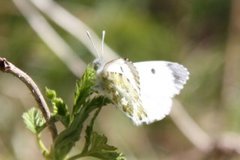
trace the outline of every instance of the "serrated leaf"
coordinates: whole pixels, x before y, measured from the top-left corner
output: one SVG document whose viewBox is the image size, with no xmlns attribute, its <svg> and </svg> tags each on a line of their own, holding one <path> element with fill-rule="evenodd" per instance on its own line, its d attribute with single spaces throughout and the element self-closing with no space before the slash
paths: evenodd
<svg viewBox="0 0 240 160">
<path fill-rule="evenodd" d="M 77 82 L 76 87 L 74 101 L 73 110 L 70 114 L 71 120 L 68 126 L 61 132 L 59 134 L 55 140 L 52 149 L 50 153 L 51 157 L 58 160 L 66 158 L 67 155 L 75 144 L 80 138 L 84 124 L 84 123 L 88 118 L 90 114 L 93 110 L 98 109 L 95 113 L 90 124 L 86 130 L 86 140 L 85 147 L 83 150 L 83 152 L 68 159 L 74 160 L 77 158 L 85 156 L 91 156 L 107 160 L 122 160 L 124 159 L 121 153 L 117 152 L 116 148 L 107 144 L 107 139 L 104 135 L 100 135 L 92 131 L 94 121 L 102 106 L 110 103 L 109 99 L 102 96 L 97 96 L 94 92 L 94 87 L 96 83 L 96 72 L 90 64 L 86 70 L 84 74 L 81 79 Z M 52 92 L 49 97 L 55 97 L 51 99 L 56 101 L 56 93 Z"/>
<path fill-rule="evenodd" d="M 90 123 L 87 127 L 86 129 L 86 133 L 85 140 L 86 140 L 85 145 L 81 154 L 81 155 L 86 156 L 91 156 L 99 158 L 105 160 L 123 160 L 124 158 L 121 153 L 118 152 L 116 147 L 112 146 L 107 144 L 107 137 L 103 135 L 99 135 L 98 133 L 93 131 L 93 126 L 97 116 L 99 113 L 101 109 L 100 107 L 94 114 Z"/>
<path fill-rule="evenodd" d="M 117 148 L 108 144 L 107 143 L 107 137 L 103 135 L 100 135 L 96 132 L 92 132 L 90 138 L 90 144 L 88 150 L 84 153 L 82 154 L 85 156 L 92 156 L 100 159 L 107 160 L 123 160 L 125 159 L 123 155 L 117 151 Z M 88 130 L 87 132 L 89 132 Z"/>
<path fill-rule="evenodd" d="M 61 121 L 64 126 L 68 126 L 70 122 L 70 116 L 68 107 L 61 98 L 57 97 L 57 95 L 55 91 L 50 89 L 46 88 L 46 94 L 47 96 L 50 100 L 52 105 L 53 111 L 53 115 L 55 119 L 56 120 L 57 120 Z"/>
<path fill-rule="evenodd" d="M 55 159 L 61 159 L 65 157 L 67 153 L 68 153 L 78 140 L 79 140 L 83 125 L 84 122 L 88 117 L 91 110 L 88 110 L 89 105 L 86 105 L 86 101 L 88 98 L 92 93 L 92 87 L 95 83 L 95 70 L 90 66 L 89 65 L 81 79 L 77 82 L 76 87 L 75 93 L 73 110 L 71 114 L 71 121 L 67 128 L 60 133 L 56 139 L 54 143 L 54 150 L 52 150 L 52 154 L 54 155 Z"/>
<path fill-rule="evenodd" d="M 26 126 L 29 130 L 35 134 L 39 134 L 45 126 L 45 120 L 41 113 L 38 109 L 34 108 L 32 108 L 27 112 L 25 112 L 22 116 L 22 117 L 24 120 L 24 122 Z"/>
<path fill-rule="evenodd" d="M 74 99 L 73 114 L 77 114 L 79 111 L 81 107 L 89 96 L 93 93 L 92 87 L 95 85 L 96 76 L 96 72 L 93 67 L 92 65 L 89 65 L 86 70 L 82 77 L 78 82 L 77 80 L 75 94 Z"/>
<path fill-rule="evenodd" d="M 45 88 L 46 96 L 50 99 L 54 99 L 56 96 L 56 91 L 50 89 L 46 87 Z"/>
<path fill-rule="evenodd" d="M 107 98 L 103 96 L 96 96 L 94 97 L 90 98 L 92 99 L 87 99 L 85 103 L 85 105 L 86 105 L 88 106 L 87 110 L 90 111 L 91 111 L 95 109 L 106 105 L 111 103 L 111 101 Z"/>
</svg>

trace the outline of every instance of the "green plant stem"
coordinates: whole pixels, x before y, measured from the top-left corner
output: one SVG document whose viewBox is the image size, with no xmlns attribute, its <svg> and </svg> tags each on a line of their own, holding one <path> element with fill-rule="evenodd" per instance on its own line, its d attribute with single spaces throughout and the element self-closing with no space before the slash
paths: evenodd
<svg viewBox="0 0 240 160">
<path fill-rule="evenodd" d="M 49 151 L 48 150 L 44 144 L 41 139 L 40 134 L 37 134 L 36 136 L 37 142 L 41 150 L 43 155 L 45 156 L 43 157 L 47 157 L 49 155 Z"/>
</svg>

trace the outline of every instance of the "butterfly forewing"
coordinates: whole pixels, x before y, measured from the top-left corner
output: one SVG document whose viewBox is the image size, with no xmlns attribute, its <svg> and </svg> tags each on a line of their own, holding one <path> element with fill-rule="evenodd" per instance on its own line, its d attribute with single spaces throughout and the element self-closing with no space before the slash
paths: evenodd
<svg viewBox="0 0 240 160">
<path fill-rule="evenodd" d="M 145 118 L 145 123 L 149 124 L 155 121 L 163 119 L 167 115 L 168 115 L 171 109 L 172 103 L 172 97 L 180 92 L 187 80 L 189 74 L 186 68 L 179 64 L 170 62 L 162 61 L 148 61 L 144 62 L 133 63 L 136 67 L 139 74 L 140 80 L 140 93 L 143 106 L 147 116 L 146 120 Z"/>
</svg>

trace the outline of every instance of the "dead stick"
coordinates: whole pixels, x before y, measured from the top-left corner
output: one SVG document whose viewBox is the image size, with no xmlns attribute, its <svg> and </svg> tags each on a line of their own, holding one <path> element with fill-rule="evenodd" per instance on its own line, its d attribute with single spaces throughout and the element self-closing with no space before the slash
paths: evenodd
<svg viewBox="0 0 240 160">
<path fill-rule="evenodd" d="M 32 79 L 30 76 L 29 76 L 24 72 L 15 66 L 15 65 L 8 61 L 4 58 L 0 57 L 0 70 L 6 73 L 10 73 L 22 81 L 28 88 L 31 92 L 37 103 L 46 121 L 48 127 L 51 133 L 53 140 L 54 140 L 57 134 L 57 130 L 55 125 L 52 121 L 51 123 L 51 114 L 46 102 L 41 92 L 36 84 Z"/>
</svg>

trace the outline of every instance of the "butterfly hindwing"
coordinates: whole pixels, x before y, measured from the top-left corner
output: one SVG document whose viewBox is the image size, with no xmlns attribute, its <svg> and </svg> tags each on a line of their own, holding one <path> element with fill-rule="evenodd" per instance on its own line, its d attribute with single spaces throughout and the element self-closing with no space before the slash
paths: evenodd
<svg viewBox="0 0 240 160">
<path fill-rule="evenodd" d="M 116 59 L 118 60 L 111 61 L 106 64 L 103 69 L 99 76 L 103 78 L 102 80 L 105 89 L 105 94 L 112 100 L 114 104 L 124 112 L 127 116 L 131 118 L 136 125 L 138 125 L 142 123 L 143 119 L 146 119 L 146 114 L 142 105 L 141 99 L 139 98 L 140 92 L 139 76 L 137 71 L 134 65 L 129 61 L 125 59 Z"/>
</svg>

